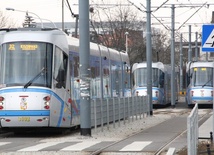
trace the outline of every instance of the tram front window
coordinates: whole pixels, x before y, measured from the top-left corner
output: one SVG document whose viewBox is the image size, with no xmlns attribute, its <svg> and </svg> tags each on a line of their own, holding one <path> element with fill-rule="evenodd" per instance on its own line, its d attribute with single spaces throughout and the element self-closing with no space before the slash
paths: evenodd
<svg viewBox="0 0 214 155">
<path fill-rule="evenodd" d="M 147 69 L 145 68 L 140 68 L 134 71 L 134 77 L 135 85 L 140 87 L 144 87 L 147 86 Z"/>
<path fill-rule="evenodd" d="M 137 69 L 134 73 L 134 79 L 136 86 L 142 87 L 146 87 L 147 85 L 147 68 L 141 68 Z M 158 87 L 159 84 L 160 70 L 156 68 L 152 68 L 152 86 L 154 87 Z"/>
<path fill-rule="evenodd" d="M 199 67 L 201 68 L 194 68 L 193 70 L 192 81 L 194 86 L 203 86 L 201 87 L 208 86 L 213 86 L 213 69 L 211 68 Z"/>
<path fill-rule="evenodd" d="M 25 86 L 25 89 L 26 88 L 31 85 L 32 86 L 36 86 L 51 87 L 51 81 L 52 55 L 53 47 L 51 44 L 38 42 L 13 42 L 9 43 L 3 44 L 2 52 L 0 54 L 0 68 L 1 72 L 0 77 L 0 85 L 11 86 Z"/>
</svg>

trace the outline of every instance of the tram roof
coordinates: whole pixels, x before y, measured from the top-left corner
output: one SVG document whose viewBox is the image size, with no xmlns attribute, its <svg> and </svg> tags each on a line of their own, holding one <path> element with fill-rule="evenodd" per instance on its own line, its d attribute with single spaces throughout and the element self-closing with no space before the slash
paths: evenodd
<svg viewBox="0 0 214 155">
<path fill-rule="evenodd" d="M 152 62 L 152 68 L 157 68 L 163 71 L 165 71 L 165 65 L 161 62 Z M 146 68 L 147 66 L 147 62 L 142 62 L 140 63 L 135 63 L 132 68 L 132 72 L 133 71 L 138 68 Z"/>
<path fill-rule="evenodd" d="M 188 62 L 187 66 L 187 70 L 191 69 L 189 68 L 202 67 L 214 67 L 214 62 L 212 61 L 195 61 L 191 62 Z"/>
</svg>

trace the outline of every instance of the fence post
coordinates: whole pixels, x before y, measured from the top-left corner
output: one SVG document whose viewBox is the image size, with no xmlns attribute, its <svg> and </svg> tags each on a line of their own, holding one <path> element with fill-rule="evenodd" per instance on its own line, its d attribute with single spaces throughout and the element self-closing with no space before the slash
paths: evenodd
<svg viewBox="0 0 214 155">
<path fill-rule="evenodd" d="M 140 96 L 139 99 L 140 101 L 139 108 L 140 120 L 141 118 L 142 112 L 141 108 L 142 110 L 142 96 Z"/>
<path fill-rule="evenodd" d="M 126 108 L 124 107 L 126 107 L 125 104 L 125 97 L 123 97 L 123 106 L 124 104 L 123 109 L 123 114 L 124 126 L 126 122 L 125 117 Z"/>
<path fill-rule="evenodd" d="M 109 131 L 109 98 L 107 98 L 107 127 Z"/>
<path fill-rule="evenodd" d="M 120 126 L 120 111 L 121 113 L 120 108 L 120 97 L 118 97 L 118 111 L 119 111 L 118 115 L 119 121 L 118 119 L 119 123 L 119 128 Z"/>
<path fill-rule="evenodd" d="M 193 109 L 190 114 L 187 118 L 187 141 L 188 155 L 196 155 L 197 153 L 198 136 L 198 104 L 196 103 Z"/>
<path fill-rule="evenodd" d="M 100 113 L 101 111 L 101 129 L 103 133 L 103 100 L 101 99 L 100 98 L 101 104 L 100 111 L 101 109 Z"/>
<path fill-rule="evenodd" d="M 113 98 L 113 126 L 115 129 L 115 98 Z"/>
<path fill-rule="evenodd" d="M 130 97 L 128 97 L 128 123 L 130 123 L 130 106 L 129 101 L 130 103 Z"/>
<path fill-rule="evenodd" d="M 96 108 L 97 104 L 96 105 L 96 100 L 95 98 L 93 104 L 94 102 L 94 121 L 95 129 L 95 133 L 97 130 L 97 112 Z"/>
</svg>

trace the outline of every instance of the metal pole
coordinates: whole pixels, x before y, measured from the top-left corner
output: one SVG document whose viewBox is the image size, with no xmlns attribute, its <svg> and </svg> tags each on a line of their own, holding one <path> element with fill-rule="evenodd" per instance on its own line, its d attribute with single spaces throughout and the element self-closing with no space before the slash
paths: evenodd
<svg viewBox="0 0 214 155">
<path fill-rule="evenodd" d="M 130 33 L 126 32 L 125 33 L 126 39 L 125 37 L 126 41 L 126 53 L 128 53 L 128 34 Z"/>
<path fill-rule="evenodd" d="M 195 32 L 196 37 L 195 46 L 195 60 L 198 61 L 198 32 Z"/>
<path fill-rule="evenodd" d="M 183 40 L 183 36 L 181 33 L 180 38 L 180 91 L 183 91 L 183 49 L 182 51 L 183 47 L 182 40 Z"/>
<path fill-rule="evenodd" d="M 192 53 L 191 40 L 191 25 L 189 25 L 189 44 L 188 57 L 188 61 L 189 63 L 192 59 Z"/>
<path fill-rule="evenodd" d="M 62 0 L 62 31 L 64 31 L 64 0 Z"/>
<path fill-rule="evenodd" d="M 76 18 L 75 29 L 75 38 L 77 38 L 78 34 L 78 27 L 79 15 L 76 14 L 74 17 Z"/>
<path fill-rule="evenodd" d="M 175 59 L 174 61 L 175 57 L 174 55 L 175 53 L 175 30 L 174 32 L 175 26 L 175 7 L 173 3 L 172 6 L 172 17 L 171 21 L 172 19 L 171 28 L 172 26 L 171 31 L 171 68 L 172 66 L 171 70 L 172 68 L 171 73 L 171 104 L 174 108 L 175 104 L 175 61 L 174 63 Z"/>
<path fill-rule="evenodd" d="M 152 54 L 151 41 L 151 0 L 147 0 L 147 17 L 146 30 L 147 28 L 146 37 L 146 49 L 147 65 L 147 88 L 148 102 L 150 109 L 150 115 L 153 115 L 153 111 L 152 94 L 152 65 L 151 58 Z"/>
<path fill-rule="evenodd" d="M 13 8 L 6 8 L 6 10 L 15 11 L 19 12 L 23 12 L 27 14 L 27 13 L 35 15 L 40 21 L 41 23 L 41 28 L 43 28 L 43 23 L 41 18 L 39 18 L 41 17 L 36 14 L 32 12 L 27 11 L 17 10 Z"/>
<path fill-rule="evenodd" d="M 80 118 L 80 128 L 81 135 L 86 136 L 91 136 L 91 115 L 90 96 L 90 89 L 89 66 L 90 46 L 89 27 L 89 0 L 79 0 L 79 19 L 80 25 L 79 29 L 80 29 L 79 33 L 80 37 L 79 49 L 80 53 L 80 66 L 79 64 L 80 70 Z"/>
<path fill-rule="evenodd" d="M 212 132 L 213 134 L 214 132 L 214 114 L 213 116 L 213 120 L 212 125 L 213 123 Z M 214 61 L 213 63 L 213 74 L 214 72 Z M 214 85 L 214 75 L 213 77 L 213 87 Z M 213 98 L 213 106 L 214 104 L 214 96 Z M 214 107 L 213 109 L 213 114 L 214 112 Z M 206 53 L 207 53 L 207 52 L 206 51 Z"/>
</svg>

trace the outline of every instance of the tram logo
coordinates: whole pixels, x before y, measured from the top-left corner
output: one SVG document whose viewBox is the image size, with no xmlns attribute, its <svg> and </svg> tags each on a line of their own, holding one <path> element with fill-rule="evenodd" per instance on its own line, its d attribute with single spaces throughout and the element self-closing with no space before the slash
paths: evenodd
<svg viewBox="0 0 214 155">
<path fill-rule="evenodd" d="M 204 94 L 204 90 L 200 90 L 201 91 L 201 95 L 203 98 Z"/>
<path fill-rule="evenodd" d="M 22 99 L 21 97 L 20 108 L 22 110 L 26 110 L 27 109 L 27 105 L 26 98 L 24 96 Z"/>
</svg>

